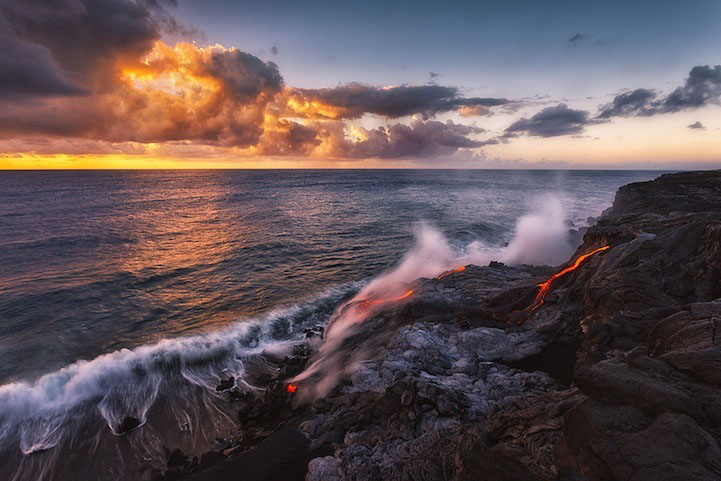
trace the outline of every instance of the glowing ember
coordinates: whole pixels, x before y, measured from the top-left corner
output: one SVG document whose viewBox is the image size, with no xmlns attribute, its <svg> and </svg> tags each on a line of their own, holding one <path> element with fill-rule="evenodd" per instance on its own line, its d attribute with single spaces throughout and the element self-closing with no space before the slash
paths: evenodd
<svg viewBox="0 0 721 481">
<path fill-rule="evenodd" d="M 290 393 L 294 393 L 297 391 L 298 387 L 298 385 L 288 384 L 287 387 L 287 391 Z"/>
<path fill-rule="evenodd" d="M 578 257 L 571 266 L 565 268 L 552 276 L 546 281 L 538 285 L 540 289 L 534 301 L 530 306 L 526 308 L 526 311 L 529 315 L 544 303 L 546 295 L 549 291 L 553 281 L 578 268 L 582 262 L 586 260 L 589 257 L 599 252 L 604 251 L 610 248 L 610 246 L 606 245 Z"/>
<path fill-rule="evenodd" d="M 466 266 L 461 266 L 457 268 L 443 273 L 437 277 L 437 280 L 440 280 L 449 275 L 454 273 L 463 272 L 466 268 Z"/>
<path fill-rule="evenodd" d="M 414 290 L 409 290 L 401 296 L 396 298 L 388 299 L 379 299 L 375 300 L 365 299 L 358 302 L 358 304 L 362 312 L 368 311 L 372 306 L 389 302 L 394 302 L 399 301 L 405 299 L 409 297 L 413 294 Z"/>
</svg>

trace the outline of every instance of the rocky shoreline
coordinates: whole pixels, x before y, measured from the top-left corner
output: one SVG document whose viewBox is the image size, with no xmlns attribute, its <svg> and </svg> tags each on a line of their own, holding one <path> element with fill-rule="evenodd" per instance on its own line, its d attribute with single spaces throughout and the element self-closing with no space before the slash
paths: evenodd
<svg viewBox="0 0 721 481">
<path fill-rule="evenodd" d="M 238 405 L 239 432 L 216 450 L 192 459 L 179 451 L 168 453 L 167 470 L 154 479 L 231 480 L 510 480 L 721 480 L 721 335 L 716 334 L 721 325 L 721 171 L 668 174 L 650 182 L 630 184 L 619 189 L 613 205 L 587 232 L 573 259 L 607 244 L 610 248 L 592 256 L 553 283 L 544 303 L 530 314 L 524 312 L 537 295 L 538 285 L 561 268 L 501 265 L 471 266 L 435 279 L 420 279 L 408 285 L 413 295 L 375 311 L 338 349 L 337 363 L 354 363 L 351 375 L 324 397 L 303 403 L 303 382 L 291 393 L 287 384 L 313 359 L 320 332 L 308 331 L 308 345 L 298 346 L 293 356 L 280 359 L 269 356 L 248 367 L 249 384 L 263 389 L 243 390 L 231 378 L 217 387 Z"/>
</svg>

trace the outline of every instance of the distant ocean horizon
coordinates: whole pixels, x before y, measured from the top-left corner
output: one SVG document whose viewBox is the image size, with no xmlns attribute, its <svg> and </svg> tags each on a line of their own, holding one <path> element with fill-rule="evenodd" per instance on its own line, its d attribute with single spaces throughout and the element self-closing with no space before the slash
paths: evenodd
<svg viewBox="0 0 721 481">
<path fill-rule="evenodd" d="M 192 171 L 275 172 L 283 171 L 292 172 L 329 172 L 408 171 L 474 171 L 513 172 L 517 171 L 530 172 L 548 171 L 559 172 L 649 172 L 658 174 L 700 170 L 715 170 L 719 168 L 714 164 L 693 164 L 688 168 L 671 168 L 660 169 L 656 167 L 641 168 L 635 167 L 585 167 L 572 165 L 575 167 L 539 167 L 535 168 L 519 167 L 445 167 L 441 168 L 416 166 L 412 167 L 400 167 L 390 166 L 381 168 L 377 167 L 334 167 L 330 168 L 298 167 L 267 167 L 263 168 L 251 167 L 194 167 L 150 168 L 146 167 L 134 168 L 99 167 L 93 168 L 4 168 L 0 165 L 0 172 L 138 172 L 183 172 Z"/>
<path fill-rule="evenodd" d="M 663 171 L 434 169 L 240 170 L 190 170 L 6 171 L 0 174 L 0 345 L 0 456 L 9 460 L 0 470 L 2 480 L 21 472 L 27 479 L 51 465 L 61 479 L 72 479 L 73 465 L 64 470 L 63 454 L 86 438 L 107 456 L 117 438 L 107 434 L 129 411 L 149 424 L 161 404 L 172 418 L 156 422 L 152 436 L 167 437 L 188 414 L 190 402 L 214 400 L 214 381 L 232 374 L 242 379 L 244 361 L 265 349 L 280 349 L 302 336 L 304 329 L 325 325 L 333 311 L 371 279 L 397 266 L 406 255 L 424 241 L 431 250 L 442 244 L 444 256 L 473 261 L 502 253 L 517 262 L 561 264 L 576 248 L 557 233 L 582 229 L 610 206 L 617 188 L 631 182 L 651 180 Z M 177 441 L 190 451 L 202 448 L 218 434 L 218 420 L 209 414 L 210 426 L 194 426 L 193 435 Z M 119 479 L 137 477 L 121 470 L 138 452 L 120 460 Z M 39 453 L 30 461 L 20 453 Z"/>
</svg>

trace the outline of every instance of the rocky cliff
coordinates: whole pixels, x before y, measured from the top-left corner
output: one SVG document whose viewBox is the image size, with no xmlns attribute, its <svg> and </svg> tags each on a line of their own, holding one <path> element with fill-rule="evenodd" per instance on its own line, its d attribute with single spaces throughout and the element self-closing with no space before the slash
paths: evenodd
<svg viewBox="0 0 721 481">
<path fill-rule="evenodd" d="M 242 430 L 223 452 L 209 453 L 194 462 L 175 452 L 164 478 L 176 478 L 192 473 L 192 479 L 416 480 L 721 480 L 721 318 L 721 171 L 664 175 L 654 181 L 622 186 L 613 205 L 588 232 L 573 259 L 606 245 L 610 247 L 587 258 L 577 268 L 554 280 L 543 303 L 530 313 L 528 309 L 538 294 L 539 284 L 566 266 L 551 268 L 501 265 L 475 266 L 434 279 L 419 279 L 409 286 L 414 295 L 379 309 L 337 348 L 336 364 L 353 363 L 350 377 L 322 398 L 300 403 L 303 383 L 291 394 L 286 383 L 314 356 L 311 349 L 299 349 L 295 357 L 268 361 L 276 370 L 260 369 L 255 383 L 266 387 L 263 396 L 230 392 L 238 404 Z"/>
</svg>

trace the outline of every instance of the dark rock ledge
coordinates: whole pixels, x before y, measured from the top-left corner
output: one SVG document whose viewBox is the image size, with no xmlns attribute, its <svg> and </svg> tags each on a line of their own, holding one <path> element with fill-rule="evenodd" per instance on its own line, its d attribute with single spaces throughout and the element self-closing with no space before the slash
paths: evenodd
<svg viewBox="0 0 721 481">
<path fill-rule="evenodd" d="M 240 432 L 222 452 L 213 452 L 193 461 L 178 452 L 171 454 L 164 479 L 337 481 L 344 480 L 615 480 L 646 481 L 721 480 L 721 193 L 721 171 L 663 175 L 655 181 L 622 186 L 613 205 L 586 234 L 577 255 L 607 244 L 612 248 L 590 258 L 576 270 L 556 282 L 544 304 L 522 325 L 508 320 L 533 301 L 538 283 L 557 270 L 550 268 L 491 266 L 470 268 L 437 280 L 421 279 L 413 283 L 414 295 L 406 302 L 376 314 L 342 345 L 349 362 L 362 348 L 366 359 L 353 375 L 324 398 L 307 405 L 297 404 L 286 390 L 286 380 L 303 369 L 312 352 L 300 348 L 296 356 L 275 363 L 279 369 L 271 375 L 259 371 L 255 384 L 267 387 L 262 397 L 229 391 L 239 405 Z"/>
</svg>

